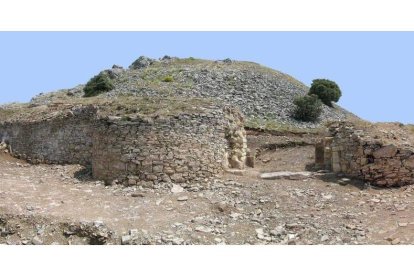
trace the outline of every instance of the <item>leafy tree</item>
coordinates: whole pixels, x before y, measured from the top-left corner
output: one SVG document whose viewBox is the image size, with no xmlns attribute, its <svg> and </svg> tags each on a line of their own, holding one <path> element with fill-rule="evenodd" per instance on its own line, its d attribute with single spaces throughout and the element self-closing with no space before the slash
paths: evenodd
<svg viewBox="0 0 414 276">
<path fill-rule="evenodd" d="M 294 100 L 295 108 L 293 112 L 293 117 L 298 120 L 309 122 L 312 122 L 317 121 L 322 111 L 322 103 L 316 95 L 304 95 L 306 96 L 302 96 L 298 97 Z"/>
<path fill-rule="evenodd" d="M 338 101 L 342 95 L 342 93 L 338 85 L 334 82 L 330 80 L 324 79 L 315 79 L 312 83 L 309 93 L 311 95 L 315 95 L 326 105 L 332 107 L 332 102 L 338 102 Z"/>
<path fill-rule="evenodd" d="M 113 83 L 107 74 L 101 73 L 92 78 L 88 81 L 84 88 L 84 96 L 87 97 L 92 97 L 111 90 L 115 88 Z"/>
</svg>

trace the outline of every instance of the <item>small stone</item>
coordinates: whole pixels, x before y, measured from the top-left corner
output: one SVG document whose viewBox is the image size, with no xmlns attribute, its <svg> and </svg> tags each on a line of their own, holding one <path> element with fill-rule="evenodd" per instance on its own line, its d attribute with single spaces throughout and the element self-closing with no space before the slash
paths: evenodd
<svg viewBox="0 0 414 276">
<path fill-rule="evenodd" d="M 130 236 L 137 236 L 139 231 L 137 230 L 139 229 L 130 229 L 129 232 Z"/>
<path fill-rule="evenodd" d="M 409 224 L 405 222 L 404 222 L 400 222 L 397 224 L 401 227 L 405 227 Z"/>
<path fill-rule="evenodd" d="M 173 186 L 171 190 L 171 192 L 175 194 L 176 193 L 180 193 L 184 191 L 184 187 L 183 189 L 180 185 L 174 184 L 173 185 Z"/>
<path fill-rule="evenodd" d="M 352 224 L 348 224 L 347 226 L 346 224 L 346 228 L 351 230 L 355 230 L 356 228 L 356 226 Z"/>
<path fill-rule="evenodd" d="M 39 238 L 41 237 L 35 236 L 32 240 L 32 244 L 35 245 L 43 245 L 43 241 Z"/>
<path fill-rule="evenodd" d="M 179 197 L 178 196 L 177 201 L 187 201 L 188 200 L 188 196 L 181 196 L 183 197 Z"/>
<path fill-rule="evenodd" d="M 265 234 L 262 228 L 257 228 L 259 229 L 255 229 L 257 236 L 258 239 L 267 241 L 271 241 L 271 238 L 266 235 Z"/>
<path fill-rule="evenodd" d="M 205 226 L 198 226 L 194 229 L 198 232 L 209 233 L 213 231 L 214 230 L 210 228 Z"/>
<path fill-rule="evenodd" d="M 259 229 L 255 229 L 256 233 L 259 235 L 263 235 L 264 233 L 263 229 L 261 228 L 257 228 Z"/>
<path fill-rule="evenodd" d="M 394 208 L 395 207 L 397 211 L 404 211 L 406 209 L 406 205 L 402 205 L 394 204 Z"/>
<path fill-rule="evenodd" d="M 260 176 L 261 179 L 269 180 L 284 179 L 297 180 L 301 180 L 309 178 L 311 178 L 313 174 L 310 172 L 296 172 L 284 171 L 280 171 L 278 172 L 262 173 Z"/>
<path fill-rule="evenodd" d="M 122 245 L 126 245 L 130 243 L 131 239 L 131 236 L 129 235 L 125 235 L 121 237 L 121 243 Z"/>
<path fill-rule="evenodd" d="M 333 197 L 333 195 L 331 194 L 324 194 L 322 195 L 323 199 L 328 200 L 332 199 Z"/>
<path fill-rule="evenodd" d="M 104 225 L 104 222 L 102 221 L 96 220 L 98 221 L 94 221 L 94 226 L 96 227 L 100 227 Z"/>
<path fill-rule="evenodd" d="M 396 245 L 400 243 L 401 242 L 399 238 L 396 238 L 392 240 L 391 243 L 392 245 Z"/>
<path fill-rule="evenodd" d="M 297 234 L 289 234 L 287 235 L 289 240 L 295 239 L 296 235 Z"/>
<path fill-rule="evenodd" d="M 242 215 L 238 213 L 232 213 L 231 212 L 230 217 L 235 220 L 240 216 Z"/>
<path fill-rule="evenodd" d="M 323 235 L 321 238 L 321 242 L 324 242 L 329 240 L 330 239 L 328 235 Z"/>
<path fill-rule="evenodd" d="M 285 234 L 286 232 L 283 226 L 277 226 L 275 229 L 270 231 L 270 235 L 275 236 L 279 236 Z"/>
<path fill-rule="evenodd" d="M 172 239 L 172 244 L 175 245 L 180 245 L 184 243 L 184 239 L 176 237 Z"/>
</svg>

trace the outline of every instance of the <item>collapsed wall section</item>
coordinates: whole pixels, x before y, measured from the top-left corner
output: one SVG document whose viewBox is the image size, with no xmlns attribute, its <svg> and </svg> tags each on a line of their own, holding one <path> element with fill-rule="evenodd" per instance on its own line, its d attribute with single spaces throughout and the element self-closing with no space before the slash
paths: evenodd
<svg viewBox="0 0 414 276">
<path fill-rule="evenodd" d="M 354 125 L 349 123 L 340 123 L 330 128 L 330 136 L 324 138 L 316 145 L 315 152 L 315 160 L 317 167 L 326 169 L 338 173 L 343 173 L 353 177 L 359 178 L 374 185 L 387 187 L 414 184 L 414 146 L 408 143 L 400 143 L 396 140 L 402 138 L 402 141 L 409 141 L 401 133 L 393 136 L 394 143 L 388 141 L 380 135 L 370 135 L 363 129 L 358 128 Z M 385 131 L 378 131 L 378 133 L 388 133 Z"/>
<path fill-rule="evenodd" d="M 11 150 L 11 154 L 18 158 L 24 159 L 32 163 L 72 164 L 77 164 L 88 165 L 91 163 L 92 149 L 92 139 L 93 123 L 96 117 L 96 108 L 92 106 L 87 106 L 80 108 L 74 108 L 70 111 L 53 118 L 36 121 L 29 121 L 7 122 L 0 124 L 0 142 L 6 144 Z"/>
<path fill-rule="evenodd" d="M 108 181 L 118 180 L 119 182 L 134 185 L 142 181 L 165 182 L 171 181 L 178 183 L 217 175 L 234 160 L 244 160 L 246 153 L 246 146 L 241 136 L 241 143 L 234 143 L 228 140 L 229 137 L 236 137 L 235 133 L 244 131 L 242 117 L 236 109 L 217 107 L 203 113 L 189 114 L 183 114 L 159 118 L 113 118 L 101 119 L 98 129 L 93 133 L 93 149 L 92 164 L 94 177 Z M 238 133 L 239 136 L 244 134 Z"/>
</svg>

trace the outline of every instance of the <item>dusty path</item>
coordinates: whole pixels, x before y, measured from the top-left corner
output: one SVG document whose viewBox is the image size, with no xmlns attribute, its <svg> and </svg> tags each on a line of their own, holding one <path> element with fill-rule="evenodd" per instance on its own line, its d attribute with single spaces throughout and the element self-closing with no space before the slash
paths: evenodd
<svg viewBox="0 0 414 276">
<path fill-rule="evenodd" d="M 0 243 L 16 244 L 25 243 L 45 244 L 56 243 L 88 243 L 87 239 L 79 240 L 63 235 L 62 229 L 50 226 L 64 221 L 75 222 L 82 221 L 106 225 L 113 233 L 113 240 L 109 243 L 122 243 L 151 244 L 367 244 L 414 244 L 413 187 L 385 190 L 376 190 L 354 181 L 339 184 L 339 179 L 329 175 L 301 180 L 261 180 L 256 176 L 261 172 L 283 170 L 304 171 L 313 158 L 313 146 L 296 146 L 262 151 L 255 169 L 251 169 L 242 175 L 225 174 L 223 178 L 190 185 L 188 189 L 179 193 L 163 190 L 115 186 L 107 187 L 100 181 L 80 180 L 75 177 L 84 169 L 79 166 L 30 165 L 0 153 L 0 216 L 8 215 L 9 219 L 0 219 Z M 31 219 L 29 223 L 22 221 L 21 216 Z M 6 230 L 14 227 L 14 231 Z"/>
</svg>

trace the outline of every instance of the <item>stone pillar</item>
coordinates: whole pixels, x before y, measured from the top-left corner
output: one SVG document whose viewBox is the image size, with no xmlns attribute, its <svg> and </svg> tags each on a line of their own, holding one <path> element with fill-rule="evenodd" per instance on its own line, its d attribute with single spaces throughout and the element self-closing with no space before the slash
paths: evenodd
<svg viewBox="0 0 414 276">
<path fill-rule="evenodd" d="M 246 161 L 247 143 L 246 133 L 244 127 L 244 119 L 241 113 L 237 110 L 232 108 L 226 107 L 224 110 L 226 114 L 226 119 L 228 120 L 228 124 L 225 131 L 225 136 L 228 142 L 228 146 L 229 150 L 228 155 L 228 162 L 230 168 L 239 169 L 241 170 L 245 168 Z"/>
</svg>

